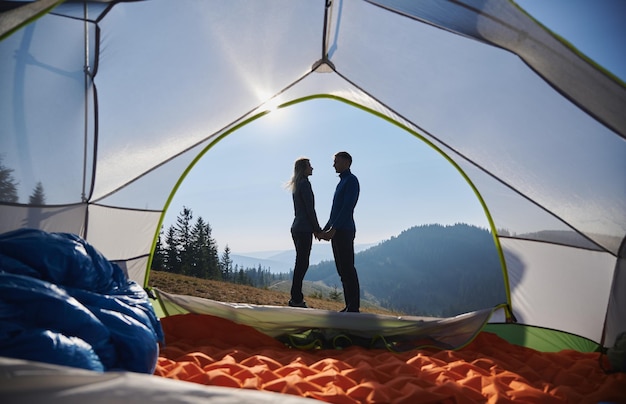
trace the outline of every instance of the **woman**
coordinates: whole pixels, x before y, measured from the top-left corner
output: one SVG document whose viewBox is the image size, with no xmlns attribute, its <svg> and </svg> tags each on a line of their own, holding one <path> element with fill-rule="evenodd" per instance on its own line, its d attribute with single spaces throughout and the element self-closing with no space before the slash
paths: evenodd
<svg viewBox="0 0 626 404">
<path fill-rule="evenodd" d="M 295 216 L 291 228 L 291 232 L 296 252 L 295 264 L 289 306 L 307 308 L 302 291 L 302 283 L 309 266 L 309 261 L 312 245 L 313 233 L 318 234 L 321 230 L 316 214 L 314 206 L 314 196 L 308 176 L 312 175 L 313 169 L 308 158 L 300 158 L 295 161 L 293 175 L 287 186 L 291 189 L 294 207 L 294 212 Z"/>
</svg>

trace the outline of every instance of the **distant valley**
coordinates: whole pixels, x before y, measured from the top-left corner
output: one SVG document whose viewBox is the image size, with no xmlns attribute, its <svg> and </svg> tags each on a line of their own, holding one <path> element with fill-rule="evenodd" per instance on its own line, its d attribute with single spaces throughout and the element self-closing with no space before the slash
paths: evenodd
<svg viewBox="0 0 626 404">
<path fill-rule="evenodd" d="M 290 250 L 268 251 L 253 252 L 238 254 L 232 252 L 230 256 L 234 265 L 245 268 L 255 268 L 259 266 L 268 270 L 272 273 L 288 273 L 293 269 L 295 258 L 295 249 Z M 312 266 L 324 261 L 332 261 L 333 257 L 330 243 L 327 242 L 321 243 L 314 242 L 310 258 L 310 265 Z M 377 244 L 356 244 L 354 253 L 358 253 L 371 247 Z"/>
</svg>

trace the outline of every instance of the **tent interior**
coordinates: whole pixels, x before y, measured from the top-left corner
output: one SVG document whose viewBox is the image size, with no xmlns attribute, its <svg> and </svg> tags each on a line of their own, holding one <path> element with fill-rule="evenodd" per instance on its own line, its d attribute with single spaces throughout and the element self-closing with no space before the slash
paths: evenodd
<svg viewBox="0 0 626 404">
<path fill-rule="evenodd" d="M 136 316 L 154 345 L 168 341 L 145 373 L 204 384 L 236 387 L 241 401 L 277 400 L 274 395 L 254 395 L 250 390 L 278 391 L 283 402 L 299 402 L 297 395 L 330 402 L 390 402 L 420 396 L 423 401 L 513 399 L 534 390 L 534 399 L 626 400 L 618 386 L 626 380 L 623 373 L 604 373 L 601 363 L 626 330 L 626 84 L 531 17 L 512 0 L 411 1 L 395 0 L 63 1 L 0 1 L 0 272 L 3 290 L 30 290 L 22 276 L 31 275 L 48 299 L 53 291 L 70 300 L 93 299 L 92 293 L 120 296 L 99 285 L 83 293 L 64 271 L 27 267 L 32 259 L 45 267 L 48 254 L 65 254 L 45 247 L 53 241 L 87 253 L 100 271 L 120 277 L 117 267 L 131 283 L 148 287 L 151 261 L 167 209 L 180 185 L 200 159 L 211 159 L 213 146 L 275 110 L 321 101 L 345 104 L 379 117 L 429 146 L 450 163 L 471 189 L 483 209 L 502 268 L 506 298 L 499 304 L 449 318 L 370 315 L 352 316 L 315 310 L 218 302 L 156 290 L 156 300 L 132 287 L 123 290 L 140 305 L 123 316 Z M 471 396 L 472 383 L 442 392 L 451 375 L 433 381 L 435 388 L 400 393 L 401 387 L 384 390 L 331 383 L 303 365 L 329 358 L 356 352 L 368 363 L 360 346 L 331 353 L 321 350 L 286 359 L 259 359 L 259 347 L 272 347 L 278 337 L 314 330 L 347 330 L 350 338 L 382 339 L 388 345 L 410 347 L 405 364 L 415 362 L 414 352 L 446 352 L 451 363 L 462 359 L 465 348 L 478 352 L 470 372 L 480 375 L 480 355 L 499 337 L 521 358 L 542 350 L 568 353 L 570 360 L 550 358 L 555 364 L 589 363 L 581 372 L 596 383 L 577 391 L 582 376 L 552 380 L 550 386 L 516 389 L 509 379 L 507 390 L 480 388 Z M 228 402 L 230 390 L 206 390 L 158 381 L 148 394 L 141 378 L 112 371 L 110 380 L 74 369 L 53 369 L 56 362 L 40 363 L 12 355 L 4 332 L 1 367 L 6 370 L 0 395 L 22 400 L 53 393 L 58 400 L 69 391 L 69 379 L 92 385 L 94 390 L 72 390 L 76 401 L 106 388 L 106 382 L 115 379 L 125 395 L 185 394 Z M 243 360 L 254 368 L 278 363 L 333 387 L 322 392 L 309 380 L 282 378 L 261 388 L 242 376 L 233 382 L 234 366 L 242 364 L 232 350 L 252 353 Z M 192 363 L 201 370 L 221 342 L 193 332 L 185 338 L 176 331 L 184 325 L 210 334 L 220 327 L 246 337 L 231 346 L 228 376 L 189 371 Z M 26 303 L 23 294 L 6 292 L 1 299 L 3 307 Z M 45 200 L 32 197 L 39 185 L 45 190 Z M 24 395 L 34 383 L 42 387 Z M 1 318 L 5 328 L 14 317 Z M 268 376 L 265 368 L 254 379 Z M 197 351 L 182 352 L 192 344 Z M 77 235 L 68 240 L 57 234 Z"/>
</svg>

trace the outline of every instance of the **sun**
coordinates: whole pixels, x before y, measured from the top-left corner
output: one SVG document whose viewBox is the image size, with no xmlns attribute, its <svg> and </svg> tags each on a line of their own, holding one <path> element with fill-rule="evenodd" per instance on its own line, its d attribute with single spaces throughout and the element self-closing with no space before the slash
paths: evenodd
<svg viewBox="0 0 626 404">
<path fill-rule="evenodd" d="M 271 109 L 268 110 L 268 115 L 267 113 L 266 118 L 274 123 L 279 123 L 284 121 L 285 119 L 286 113 L 286 109 L 278 106 L 276 106 Z"/>
<path fill-rule="evenodd" d="M 267 101 L 262 107 L 262 109 L 265 113 L 265 116 L 263 116 L 262 121 L 266 124 L 273 126 L 280 125 L 285 125 L 287 120 L 287 108 L 281 106 L 281 101 L 277 98 Z"/>
</svg>

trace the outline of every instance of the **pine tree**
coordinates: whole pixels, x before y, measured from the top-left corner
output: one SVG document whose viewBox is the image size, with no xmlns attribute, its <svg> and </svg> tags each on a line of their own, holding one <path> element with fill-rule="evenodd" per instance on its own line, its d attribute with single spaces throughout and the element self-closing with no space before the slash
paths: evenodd
<svg viewBox="0 0 626 404">
<path fill-rule="evenodd" d="M 181 273 L 181 269 L 179 253 L 177 242 L 176 232 L 173 226 L 170 226 L 168 229 L 165 240 L 166 244 L 164 251 L 164 267 L 167 272 L 177 273 Z"/>
<path fill-rule="evenodd" d="M 222 273 L 221 273 L 219 256 L 218 247 L 216 240 L 212 238 L 212 230 L 208 222 L 206 224 L 206 232 L 208 240 L 208 266 L 207 271 L 209 279 L 222 280 Z"/>
<path fill-rule="evenodd" d="M 235 276 L 232 276 L 233 270 L 232 265 L 233 263 L 230 257 L 230 249 L 228 245 L 226 245 L 222 257 L 220 264 L 222 273 L 222 279 L 225 281 L 232 281 Z"/>
<path fill-rule="evenodd" d="M 177 218 L 175 230 L 176 242 L 180 263 L 180 273 L 186 275 L 193 275 L 194 270 L 193 253 L 191 232 L 191 223 L 193 216 L 191 209 L 183 206 L 183 209 Z"/>
<path fill-rule="evenodd" d="M 209 238 L 207 226 L 202 217 L 198 217 L 191 231 L 191 257 L 192 261 L 189 275 L 200 278 L 206 279 L 208 278 L 209 258 Z"/>
<path fill-rule="evenodd" d="M 237 273 L 235 283 L 245 285 L 243 284 L 247 284 L 247 278 L 244 272 L 243 268 L 241 268 Z"/>
<path fill-rule="evenodd" d="M 153 256 L 151 265 L 151 269 L 156 270 L 165 270 L 165 257 L 166 253 L 162 242 L 163 232 L 163 228 L 161 225 L 161 229 L 157 238 L 155 249 Z"/>
<path fill-rule="evenodd" d="M 41 182 L 38 182 L 33 192 L 29 197 L 29 204 L 32 205 L 45 205 L 46 202 L 44 190 L 43 186 Z"/>
<path fill-rule="evenodd" d="M 17 186 L 18 184 L 13 177 L 13 169 L 8 168 L 3 165 L 1 155 L 0 158 L 0 202 L 18 203 Z"/>
</svg>

